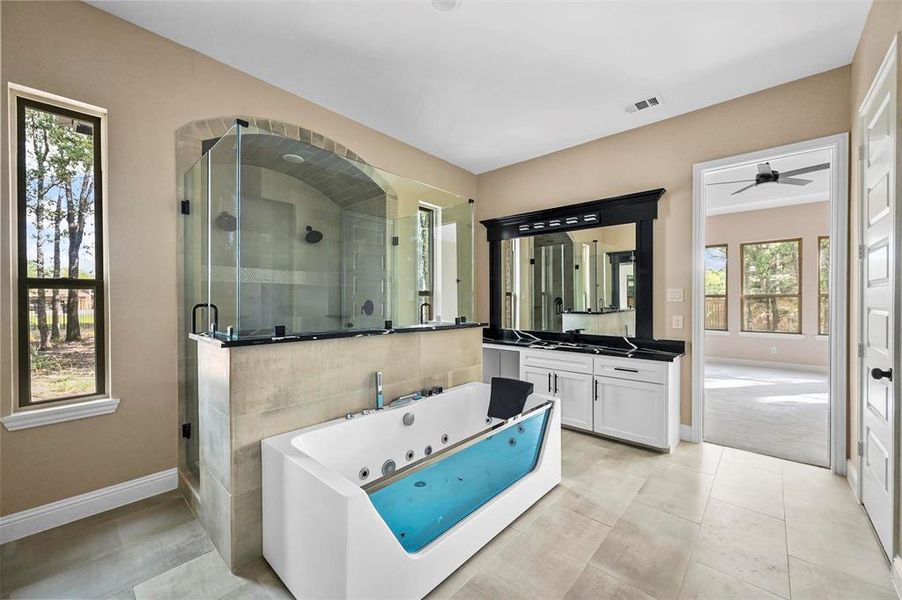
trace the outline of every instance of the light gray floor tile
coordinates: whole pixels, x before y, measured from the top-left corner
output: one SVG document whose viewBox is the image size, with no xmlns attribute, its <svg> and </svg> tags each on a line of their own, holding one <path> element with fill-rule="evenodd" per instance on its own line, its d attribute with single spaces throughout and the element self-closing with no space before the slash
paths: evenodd
<svg viewBox="0 0 902 600">
<path fill-rule="evenodd" d="M 615 445 L 614 443 L 599 437 L 571 431 L 566 429 L 562 429 L 562 477 L 566 480 L 575 478 L 582 474 L 590 467 L 598 462 L 604 454 L 608 453 Z"/>
<path fill-rule="evenodd" d="M 782 466 L 785 461 L 776 457 L 764 455 L 733 448 L 725 448 L 722 460 L 727 462 L 736 463 L 744 466 L 772 472 L 782 474 Z"/>
<path fill-rule="evenodd" d="M 597 463 L 605 467 L 622 471 L 642 477 L 647 477 L 655 466 L 662 458 L 662 453 L 624 444 L 620 444 L 613 447 L 601 457 Z"/>
<path fill-rule="evenodd" d="M 231 573 L 217 552 L 213 550 L 135 586 L 134 593 L 137 600 L 174 600 L 188 596 L 200 600 L 216 600 L 236 590 L 244 585 L 245 581 Z"/>
<path fill-rule="evenodd" d="M 772 517 L 711 498 L 706 509 L 697 543 L 693 555 L 693 560 L 750 584 L 787 598 L 789 597 L 789 583 L 784 522 Z"/>
<path fill-rule="evenodd" d="M 714 479 L 714 477 L 662 461 L 653 470 L 637 495 L 636 502 L 700 523 Z"/>
<path fill-rule="evenodd" d="M 645 481 L 643 478 L 629 473 L 608 468 L 599 463 L 592 466 L 576 479 L 570 482 L 566 490 L 557 501 L 558 506 L 568 509 L 610 526 L 614 525 L 632 501 Z"/>
<path fill-rule="evenodd" d="M 681 441 L 673 452 L 661 458 L 661 462 L 676 465 L 710 475 L 715 475 L 721 460 L 724 448 L 718 445 L 706 442 L 697 444 Z"/>
<path fill-rule="evenodd" d="M 655 600 L 653 597 L 630 585 L 590 565 L 585 569 L 577 581 L 565 596 L 565 600 Z"/>
<path fill-rule="evenodd" d="M 469 580 L 454 597 L 479 597 L 485 589 L 503 589 L 514 595 L 524 593 L 536 598 L 561 598 L 575 583 L 595 551 L 610 532 L 610 528 L 574 512 L 555 506 L 546 512 L 504 549 L 479 573 Z"/>
<path fill-rule="evenodd" d="M 831 569 L 821 567 L 796 558 L 789 557 L 791 590 L 793 600 L 896 600 L 896 594 L 885 585 L 877 586 L 872 583 L 849 576 Z"/>
<path fill-rule="evenodd" d="M 724 460 L 717 472 L 711 492 L 711 497 L 726 502 L 781 519 L 784 519 L 784 512 L 782 478 L 781 474 L 748 467 Z"/>
<path fill-rule="evenodd" d="M 567 489 L 566 484 L 560 484 L 547 493 L 537 502 L 515 520 L 509 527 L 517 531 L 524 531 L 550 508 L 554 505 Z"/>
<path fill-rule="evenodd" d="M 780 597 L 769 592 L 758 588 L 697 562 L 692 562 L 689 567 L 679 596 L 680 600 L 779 600 Z"/>
<path fill-rule="evenodd" d="M 591 564 L 628 584 L 660 598 L 674 598 L 678 593 L 698 529 L 698 524 L 634 502 L 621 518 L 593 557 Z"/>
</svg>

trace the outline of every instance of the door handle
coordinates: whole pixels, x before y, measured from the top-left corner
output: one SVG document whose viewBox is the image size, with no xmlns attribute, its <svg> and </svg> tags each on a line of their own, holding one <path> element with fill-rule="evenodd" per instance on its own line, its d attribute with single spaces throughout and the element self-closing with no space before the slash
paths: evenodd
<svg viewBox="0 0 902 600">
<path fill-rule="evenodd" d="M 551 385 L 551 381 L 552 375 L 550 371 L 548 374 L 548 381 L 547 388 L 549 393 L 551 393 L 552 390 Z"/>
<path fill-rule="evenodd" d="M 554 393 L 557 394 L 558 392 L 558 377 L 556 373 L 554 375 Z"/>
<path fill-rule="evenodd" d="M 871 369 L 871 375 L 873 379 L 878 380 L 885 378 L 892 382 L 893 378 L 893 369 L 883 370 L 876 368 Z"/>
</svg>

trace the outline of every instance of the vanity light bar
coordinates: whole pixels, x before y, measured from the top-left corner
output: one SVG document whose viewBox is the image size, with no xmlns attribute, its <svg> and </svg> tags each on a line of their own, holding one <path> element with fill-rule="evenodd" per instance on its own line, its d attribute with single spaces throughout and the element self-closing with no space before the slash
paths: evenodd
<svg viewBox="0 0 902 600">
<path fill-rule="evenodd" d="M 577 225 L 581 222 L 586 223 L 594 223 L 598 222 L 598 214 L 586 214 L 581 217 L 577 216 L 569 217 L 563 219 L 552 219 L 547 222 L 537 222 L 530 224 L 522 224 L 517 227 L 519 231 L 526 231 L 544 229 L 547 227 L 560 227 L 563 225 Z"/>
</svg>

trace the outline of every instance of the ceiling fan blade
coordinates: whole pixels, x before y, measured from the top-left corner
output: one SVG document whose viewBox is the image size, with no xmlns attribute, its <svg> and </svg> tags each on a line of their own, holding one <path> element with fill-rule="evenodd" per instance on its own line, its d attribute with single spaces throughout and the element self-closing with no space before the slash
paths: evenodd
<svg viewBox="0 0 902 600">
<path fill-rule="evenodd" d="M 803 186 L 812 183 L 812 180 L 803 179 L 797 178 L 788 178 L 781 176 L 777 179 L 777 183 L 782 184 L 787 184 L 799 186 Z"/>
<path fill-rule="evenodd" d="M 821 163 L 823 164 L 814 165 L 807 167 L 797 169 L 780 173 L 781 178 L 788 177 L 824 170 L 830 168 L 830 163 Z"/>
<path fill-rule="evenodd" d="M 751 184 L 733 192 L 731 195 L 735 195 L 745 191 L 756 186 L 758 184 L 754 183 L 753 183 Z"/>
<path fill-rule="evenodd" d="M 747 179 L 745 180 L 735 180 L 731 181 L 713 182 L 705 185 L 721 185 L 728 184 L 745 183 L 754 182 L 756 179 Z"/>
<path fill-rule="evenodd" d="M 765 162 L 767 163 L 762 163 L 757 165 L 758 170 L 759 174 L 764 176 L 768 176 L 772 175 L 772 170 L 769 162 Z"/>
</svg>

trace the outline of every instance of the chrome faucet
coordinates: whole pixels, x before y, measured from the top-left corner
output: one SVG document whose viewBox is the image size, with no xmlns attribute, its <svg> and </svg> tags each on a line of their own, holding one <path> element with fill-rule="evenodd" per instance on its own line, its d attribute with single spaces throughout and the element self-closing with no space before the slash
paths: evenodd
<svg viewBox="0 0 902 600">
<path fill-rule="evenodd" d="M 640 349 L 628 338 L 629 333 L 628 328 L 628 324 L 624 324 L 624 332 L 623 339 L 631 348 L 630 353 L 634 352 Z"/>
<path fill-rule="evenodd" d="M 382 372 L 376 372 L 375 375 L 376 397 L 376 410 L 382 410 L 384 406 L 383 375 Z"/>
<path fill-rule="evenodd" d="M 432 305 L 425 301 L 420 305 L 420 324 L 426 324 L 431 318 L 431 306 Z"/>
</svg>

